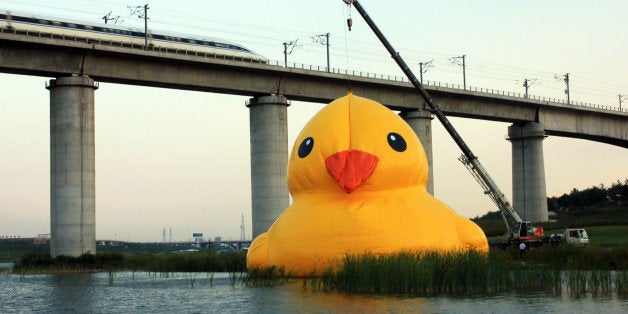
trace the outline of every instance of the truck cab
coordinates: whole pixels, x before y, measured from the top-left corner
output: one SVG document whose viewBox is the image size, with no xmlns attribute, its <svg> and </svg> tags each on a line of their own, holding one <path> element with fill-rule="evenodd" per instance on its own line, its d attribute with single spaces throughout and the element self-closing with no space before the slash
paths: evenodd
<svg viewBox="0 0 628 314">
<path fill-rule="evenodd" d="M 564 233 L 560 234 L 552 234 L 550 237 L 550 241 L 553 243 L 560 243 L 562 242 L 567 243 L 571 243 L 577 245 L 589 245 L 589 238 L 588 234 L 584 228 L 565 228 Z"/>
<path fill-rule="evenodd" d="M 565 231 L 565 242 L 570 243 L 582 245 L 588 245 L 589 243 L 589 238 L 587 233 L 585 229 L 583 228 L 566 228 Z"/>
</svg>

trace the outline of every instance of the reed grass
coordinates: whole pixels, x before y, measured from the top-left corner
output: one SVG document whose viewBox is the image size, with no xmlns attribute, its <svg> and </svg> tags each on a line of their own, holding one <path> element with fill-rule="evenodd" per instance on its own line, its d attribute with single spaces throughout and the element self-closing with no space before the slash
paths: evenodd
<svg viewBox="0 0 628 314">
<path fill-rule="evenodd" d="M 60 256 L 51 259 L 50 254 L 34 253 L 24 254 L 20 260 L 16 262 L 12 271 L 16 273 L 59 273 L 123 270 L 156 272 L 168 274 L 170 272 L 246 272 L 246 252 L 237 252 L 220 254 L 213 252 L 200 252 L 132 255 L 125 255 L 115 252 L 106 252 L 94 254 L 84 254 L 78 257 Z"/>
<path fill-rule="evenodd" d="M 329 269 L 320 274 L 303 278 L 302 289 L 314 291 L 334 291 L 365 294 L 410 294 L 430 296 L 435 295 L 461 295 L 490 294 L 510 292 L 526 293 L 533 292 L 545 292 L 559 296 L 566 289 L 571 296 L 578 297 L 589 294 L 594 297 L 605 297 L 615 292 L 619 296 L 628 295 L 628 275 L 626 270 L 613 270 L 607 269 L 610 264 L 594 270 L 584 269 L 585 264 L 576 262 L 574 258 L 588 258 L 577 248 L 575 251 L 541 252 L 547 260 L 539 261 L 531 254 L 520 258 L 509 251 L 492 251 L 488 254 L 472 251 L 443 253 L 433 252 L 402 252 L 385 255 L 380 255 L 368 253 L 363 255 L 347 255 L 344 259 L 343 265 L 336 270 Z M 249 270 L 246 280 L 254 286 L 270 286 L 288 282 L 295 277 L 280 268 L 272 268 Z M 562 268 L 557 266 L 561 261 L 565 263 Z M 572 254 L 566 257 L 560 254 Z"/>
<path fill-rule="evenodd" d="M 485 254 L 473 251 L 447 253 L 427 252 L 414 253 L 410 252 L 403 252 L 387 255 L 376 255 L 372 254 L 360 255 L 348 255 L 339 271 L 323 279 L 324 290 L 333 290 L 357 293 L 407 293 L 431 295 L 438 294 L 483 293 L 497 289 L 505 280 L 502 276 L 496 273 L 489 274 L 489 264 L 496 264 Z"/>
<path fill-rule="evenodd" d="M 284 267 L 280 267 L 272 266 L 263 268 L 249 269 L 248 274 L 242 277 L 243 282 L 248 286 L 253 287 L 274 286 L 283 284 L 291 282 L 295 278 L 294 274 L 286 272 Z"/>
</svg>

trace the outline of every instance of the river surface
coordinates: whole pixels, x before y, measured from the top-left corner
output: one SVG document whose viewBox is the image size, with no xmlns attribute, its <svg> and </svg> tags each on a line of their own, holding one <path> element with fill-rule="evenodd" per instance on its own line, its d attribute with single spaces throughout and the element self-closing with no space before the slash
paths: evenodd
<svg viewBox="0 0 628 314">
<path fill-rule="evenodd" d="M 51 312 L 56 313 L 79 312 L 102 313 L 156 312 L 163 313 L 193 313 L 220 312 L 254 313 L 301 312 L 309 313 L 334 312 L 383 312 L 468 313 L 533 313 L 537 312 L 574 313 L 628 313 L 628 300 L 618 298 L 615 294 L 604 297 L 581 296 L 576 298 L 563 291 L 560 296 L 545 292 L 520 294 L 511 293 L 488 296 L 466 296 L 458 297 L 444 296 L 432 297 L 367 295 L 305 291 L 302 286 L 303 280 L 296 280 L 292 283 L 273 287 L 246 287 L 240 279 L 233 280 L 228 273 L 187 273 L 103 272 L 88 274 L 39 275 L 0 274 L 0 313 L 31 312 Z"/>
</svg>

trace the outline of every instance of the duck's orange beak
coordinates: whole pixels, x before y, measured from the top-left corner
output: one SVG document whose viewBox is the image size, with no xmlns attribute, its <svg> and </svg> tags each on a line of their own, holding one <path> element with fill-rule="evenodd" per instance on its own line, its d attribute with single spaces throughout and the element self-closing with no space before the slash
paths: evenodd
<svg viewBox="0 0 628 314">
<path fill-rule="evenodd" d="M 336 153 L 326 158 L 325 162 L 329 173 L 338 183 L 341 189 L 348 193 L 350 193 L 365 182 L 372 174 L 378 162 L 378 158 L 371 154 L 357 150 L 348 150 Z"/>
</svg>

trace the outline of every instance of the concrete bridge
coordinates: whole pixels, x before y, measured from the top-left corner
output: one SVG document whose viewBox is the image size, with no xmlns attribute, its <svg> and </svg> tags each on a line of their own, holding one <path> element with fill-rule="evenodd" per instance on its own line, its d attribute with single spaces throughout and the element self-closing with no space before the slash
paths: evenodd
<svg viewBox="0 0 628 314">
<path fill-rule="evenodd" d="M 166 51 L 157 47 L 148 51 L 121 43 L 104 43 L 84 38 L 67 38 L 45 34 L 16 34 L 3 30 L 0 34 L 0 72 L 57 78 L 49 82 L 51 115 L 51 255 L 78 255 L 88 251 L 95 252 L 95 193 L 94 92 L 102 82 L 149 86 L 251 96 L 247 104 L 250 110 L 253 230 L 253 237 L 265 231 L 288 204 L 289 198 L 285 178 L 288 156 L 287 129 L 287 109 L 290 100 L 326 103 L 345 94 L 349 85 L 356 94 L 373 99 L 399 111 L 418 134 L 428 155 L 431 175 L 431 116 L 410 84 L 399 79 L 354 72 L 332 73 L 302 68 L 288 68 L 281 66 L 220 59 L 190 51 Z M 433 98 L 447 115 L 512 123 L 508 131 L 513 150 L 513 206 L 533 221 L 547 221 L 547 215 L 542 140 L 551 135 L 587 139 L 628 148 L 628 113 L 598 108 L 568 104 L 542 99 L 530 99 L 487 90 L 462 90 L 447 86 L 425 86 Z M 429 192 L 433 192 L 433 183 L 430 176 Z"/>
</svg>

